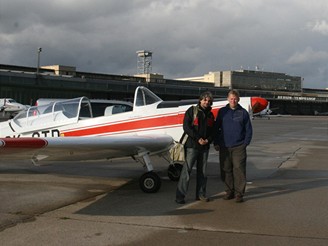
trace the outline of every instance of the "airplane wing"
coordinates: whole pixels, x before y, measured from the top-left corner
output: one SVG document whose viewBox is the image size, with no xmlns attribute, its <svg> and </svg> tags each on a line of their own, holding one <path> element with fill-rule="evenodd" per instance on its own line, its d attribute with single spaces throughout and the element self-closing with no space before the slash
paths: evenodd
<svg viewBox="0 0 328 246">
<path fill-rule="evenodd" d="M 171 136 L 165 135 L 156 135 L 131 136 L 118 136 L 96 137 L 68 137 L 46 138 L 0 138 L 0 161 L 5 160 L 25 160 L 30 159 L 35 163 L 42 160 L 52 161 L 89 160 L 94 160 L 110 158 L 127 157 L 134 157 L 141 156 L 145 154 L 158 154 L 166 151 L 171 147 L 173 140 Z"/>
</svg>

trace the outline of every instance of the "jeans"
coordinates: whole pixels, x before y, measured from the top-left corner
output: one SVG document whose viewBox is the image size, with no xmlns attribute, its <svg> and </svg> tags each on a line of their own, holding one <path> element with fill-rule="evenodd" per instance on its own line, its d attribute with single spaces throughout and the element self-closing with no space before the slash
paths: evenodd
<svg viewBox="0 0 328 246">
<path fill-rule="evenodd" d="M 242 145 L 234 147 L 229 148 L 221 147 L 220 150 L 220 168 L 222 173 L 221 176 L 225 184 L 225 192 L 230 193 L 243 196 L 245 192 L 246 184 L 246 160 L 247 156 L 246 149 L 246 145 Z"/>
<path fill-rule="evenodd" d="M 199 150 L 192 148 L 186 148 L 186 161 L 181 172 L 179 181 L 177 186 L 176 195 L 176 200 L 183 200 L 187 194 L 188 189 L 189 185 L 190 177 L 194 164 L 197 163 L 197 168 L 196 191 L 196 198 L 202 196 L 206 196 L 206 187 L 207 179 L 206 172 L 207 162 L 209 150 Z"/>
</svg>

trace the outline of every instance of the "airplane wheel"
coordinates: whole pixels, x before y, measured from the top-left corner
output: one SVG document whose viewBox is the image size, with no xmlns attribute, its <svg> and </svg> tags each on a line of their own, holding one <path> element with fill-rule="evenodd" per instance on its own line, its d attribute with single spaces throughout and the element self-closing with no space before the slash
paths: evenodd
<svg viewBox="0 0 328 246">
<path fill-rule="evenodd" d="M 180 177 L 183 166 L 182 164 L 176 163 L 175 164 L 171 164 L 168 168 L 168 176 L 170 179 L 170 180 L 174 181 L 178 181 Z"/>
<path fill-rule="evenodd" d="M 140 188 L 146 193 L 155 193 L 159 190 L 161 186 L 161 182 L 160 178 L 156 173 L 152 172 L 147 172 L 140 177 L 139 182 Z"/>
</svg>

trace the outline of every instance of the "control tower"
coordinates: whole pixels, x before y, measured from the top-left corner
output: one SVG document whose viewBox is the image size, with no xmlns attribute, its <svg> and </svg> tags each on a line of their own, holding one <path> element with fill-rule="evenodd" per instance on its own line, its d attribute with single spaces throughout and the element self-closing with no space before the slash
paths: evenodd
<svg viewBox="0 0 328 246">
<path fill-rule="evenodd" d="M 138 74 L 150 74 L 152 71 L 152 52 L 150 51 L 145 50 L 141 50 L 136 52 L 138 57 L 137 65 L 138 69 Z"/>
</svg>

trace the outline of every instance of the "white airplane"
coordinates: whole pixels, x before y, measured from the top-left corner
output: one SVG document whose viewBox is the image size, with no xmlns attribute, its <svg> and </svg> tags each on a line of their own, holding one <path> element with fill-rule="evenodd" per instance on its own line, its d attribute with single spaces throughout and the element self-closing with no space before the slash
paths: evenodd
<svg viewBox="0 0 328 246">
<path fill-rule="evenodd" d="M 27 106 L 19 103 L 14 100 L 15 99 L 7 98 L 0 98 L 0 113 L 1 111 L 0 117 L 0 121 L 4 121 L 14 117 L 18 112 L 22 111 L 27 109 Z"/>
<path fill-rule="evenodd" d="M 135 92 L 132 111 L 113 114 L 111 108 L 104 110 L 104 116 L 94 117 L 90 101 L 85 97 L 55 102 L 45 105 L 32 107 L 19 114 L 13 119 L 0 123 L 0 161 L 9 160 L 23 160 L 30 159 L 35 164 L 41 161 L 54 161 L 110 159 L 121 157 L 131 157 L 142 162 L 147 172 L 140 177 L 139 184 L 141 189 L 147 193 L 157 192 L 162 184 L 159 177 L 154 171 L 149 156 L 158 155 L 165 158 L 169 163 L 169 178 L 177 181 L 182 167 L 168 159 L 168 151 L 172 146 L 174 142 L 179 140 L 183 132 L 182 125 L 185 112 L 191 105 L 196 105 L 199 100 L 164 101 L 145 87 L 139 86 Z M 252 114 L 262 111 L 267 105 L 267 99 L 256 97 L 241 97 L 239 103 Z M 229 102 L 225 99 L 217 99 L 213 101 L 212 110 L 215 116 L 220 108 L 224 106 Z"/>
<path fill-rule="evenodd" d="M 0 101 L 0 112 L 16 112 L 24 110 L 26 110 L 27 107 L 24 105 L 17 102 L 13 99 L 9 98 L 1 98 Z"/>
</svg>

